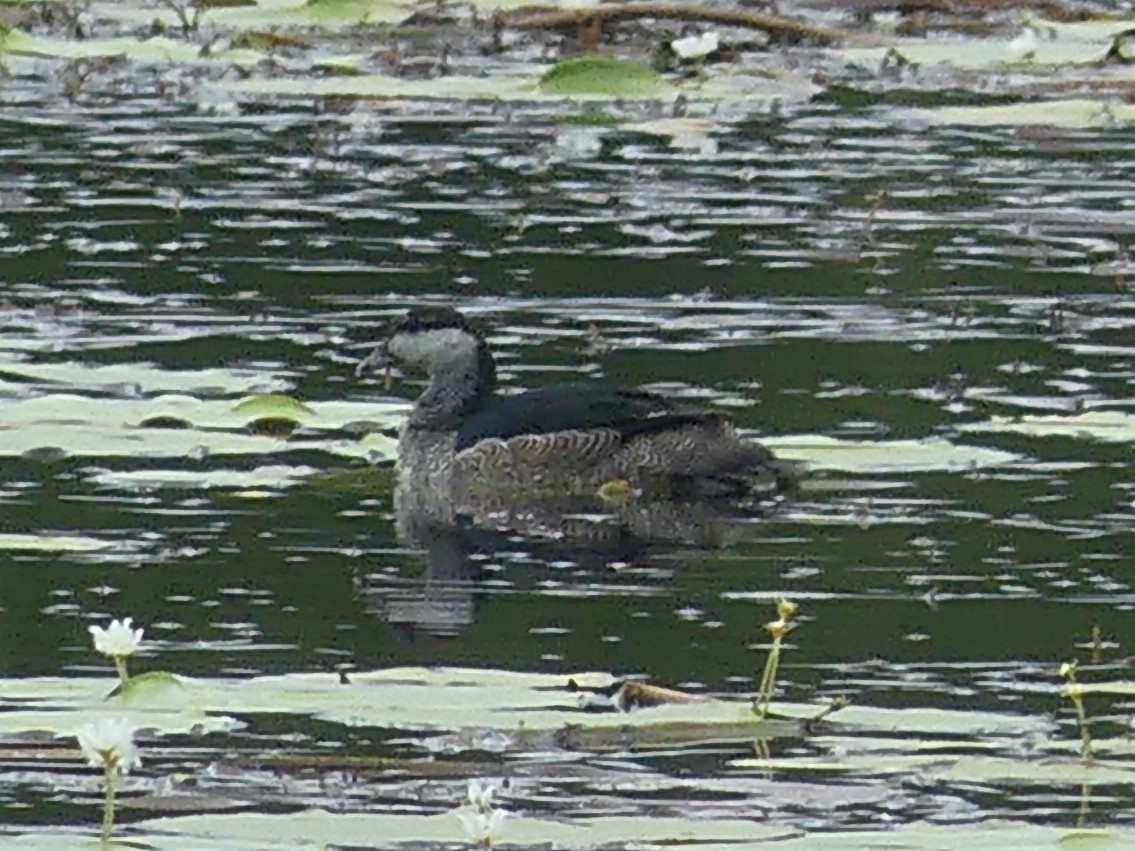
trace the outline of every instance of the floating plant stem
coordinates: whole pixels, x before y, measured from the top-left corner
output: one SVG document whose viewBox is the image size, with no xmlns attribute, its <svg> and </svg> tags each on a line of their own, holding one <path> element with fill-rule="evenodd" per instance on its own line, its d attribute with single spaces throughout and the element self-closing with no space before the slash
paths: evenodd
<svg viewBox="0 0 1135 851">
<path fill-rule="evenodd" d="M 1092 760 L 1094 756 L 1092 741 L 1084 704 L 1082 686 L 1076 681 L 1077 661 L 1063 663 L 1059 673 L 1069 681 L 1065 693 L 1072 702 L 1076 710 L 1078 727 L 1082 744 L 1081 755 L 1084 760 Z"/>
<path fill-rule="evenodd" d="M 851 700 L 845 696 L 839 696 L 834 699 L 830 705 L 824 708 L 814 716 L 808 719 L 808 724 L 813 725 L 818 724 L 834 713 L 845 708 L 851 704 Z"/>
<path fill-rule="evenodd" d="M 105 789 L 102 824 L 100 839 L 103 844 L 109 843 L 112 835 L 114 820 L 115 788 L 115 770 L 109 762 L 104 767 L 104 783 Z"/>
<path fill-rule="evenodd" d="M 765 629 L 771 634 L 773 639 L 759 686 L 752 704 L 752 711 L 762 720 L 767 717 L 772 696 L 775 690 L 776 677 L 784 637 L 795 627 L 791 620 L 797 609 L 797 605 L 781 597 L 776 604 L 778 619 L 765 625 Z"/>
</svg>

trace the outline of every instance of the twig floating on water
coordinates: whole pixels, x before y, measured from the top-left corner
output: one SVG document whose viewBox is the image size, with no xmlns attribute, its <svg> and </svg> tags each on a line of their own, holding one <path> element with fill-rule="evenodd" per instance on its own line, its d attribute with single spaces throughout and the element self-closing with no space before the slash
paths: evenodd
<svg viewBox="0 0 1135 851">
<path fill-rule="evenodd" d="M 849 34 L 843 31 L 814 26 L 778 16 L 758 13 L 742 9 L 722 9 L 700 6 L 633 2 L 584 10 L 569 10 L 529 13 L 501 16 L 505 26 L 517 29 L 537 30 L 542 29 L 552 30 L 574 27 L 588 29 L 630 20 L 646 19 L 687 21 L 737 27 L 763 31 L 773 38 L 790 41 L 808 40 L 822 44 L 830 44 L 844 40 Z"/>
</svg>

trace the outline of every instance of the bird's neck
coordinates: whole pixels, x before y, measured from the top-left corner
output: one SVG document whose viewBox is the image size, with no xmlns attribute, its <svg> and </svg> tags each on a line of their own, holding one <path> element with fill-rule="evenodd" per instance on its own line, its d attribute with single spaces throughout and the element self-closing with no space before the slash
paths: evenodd
<svg viewBox="0 0 1135 851">
<path fill-rule="evenodd" d="M 457 430 L 464 418 L 477 411 L 494 392 L 496 385 L 495 363 L 486 345 L 481 344 L 471 356 L 452 359 L 437 364 L 431 372 L 430 384 L 418 400 L 408 422 L 409 427 L 433 431 Z"/>
</svg>

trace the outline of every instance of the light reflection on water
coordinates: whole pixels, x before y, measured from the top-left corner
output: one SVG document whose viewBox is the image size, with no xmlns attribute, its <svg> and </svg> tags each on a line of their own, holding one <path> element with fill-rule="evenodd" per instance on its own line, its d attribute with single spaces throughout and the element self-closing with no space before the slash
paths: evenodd
<svg viewBox="0 0 1135 851">
<path fill-rule="evenodd" d="M 253 389 L 290 389 L 304 399 L 383 398 L 380 382 L 356 383 L 351 369 L 387 319 L 424 298 L 457 302 L 489 324 L 507 384 L 526 387 L 572 373 L 658 387 L 725 406 L 752 433 L 908 439 L 940 436 L 1022 457 L 1010 468 L 821 476 L 812 489 L 768 514 L 702 522 L 575 515 L 572 540 L 441 525 L 398 537 L 390 500 L 355 491 L 298 487 L 269 499 L 241 500 L 224 491 L 144 485 L 116 474 L 175 469 L 250 470 L 266 462 L 342 468 L 345 461 L 297 447 L 279 459 L 3 458 L 0 470 L 8 530 L 95 536 L 116 546 L 91 553 L 8 552 L 0 562 L 0 614 L 11 634 L 38 636 L 32 646 L 0 645 L 9 675 L 90 672 L 85 626 L 91 618 L 128 613 L 145 622 L 168 664 L 186 672 L 232 673 L 444 663 L 559 671 L 611 669 L 714 692 L 753 688 L 771 599 L 784 592 L 803 605 L 781 680 L 790 698 L 852 694 L 865 703 L 1056 712 L 1056 669 L 1098 625 L 1111 642 L 1100 671 L 1121 669 L 1131 637 L 1124 543 L 1133 525 L 1129 442 L 960 432 L 957 426 L 999 415 L 1130 408 L 1132 378 L 1127 142 L 1122 134 L 1030 142 L 1003 131 L 905 130 L 880 110 L 844 115 L 828 106 L 715 132 L 713 154 L 611 129 L 595 133 L 476 116 L 469 124 L 403 122 L 365 104 L 354 117 L 314 119 L 304 110 L 218 120 L 134 103 L 76 115 L 51 104 L 12 108 L 0 130 L 9 170 L 1 180 L 5 293 L 0 312 L 3 360 L 22 364 L 154 365 L 149 384 L 74 371 L 43 377 L 6 373 L 0 394 L 13 400 L 59 391 L 107 399 L 185 390 L 173 376 L 219 366 L 243 369 L 251 384 L 191 388 L 200 395 L 238 398 Z M 904 818 L 971 811 L 928 785 L 893 804 Z M 849 792 L 848 810 L 799 807 L 800 823 L 861 824 L 877 812 Z M 1044 810 L 1044 799 L 979 799 L 985 811 Z M 688 752 L 686 767 L 712 776 L 725 759 Z"/>
</svg>

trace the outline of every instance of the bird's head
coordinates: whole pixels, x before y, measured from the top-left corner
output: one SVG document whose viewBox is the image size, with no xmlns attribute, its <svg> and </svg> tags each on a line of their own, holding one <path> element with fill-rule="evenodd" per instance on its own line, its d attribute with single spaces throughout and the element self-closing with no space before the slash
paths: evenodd
<svg viewBox="0 0 1135 851">
<path fill-rule="evenodd" d="M 358 376 L 368 369 L 397 367 L 423 370 L 432 375 L 447 365 L 476 363 L 479 351 L 484 345 L 483 334 L 460 312 L 447 306 L 424 306 L 411 309 L 394 323 L 386 340 L 380 343 L 370 355 L 355 368 Z"/>
</svg>

